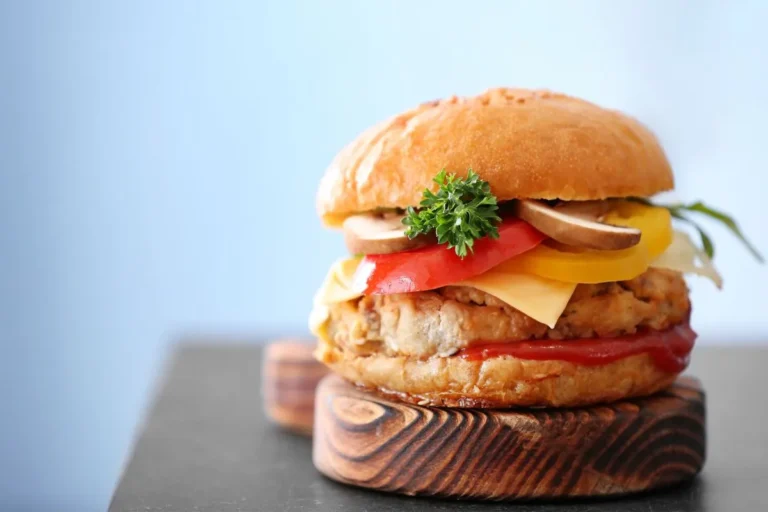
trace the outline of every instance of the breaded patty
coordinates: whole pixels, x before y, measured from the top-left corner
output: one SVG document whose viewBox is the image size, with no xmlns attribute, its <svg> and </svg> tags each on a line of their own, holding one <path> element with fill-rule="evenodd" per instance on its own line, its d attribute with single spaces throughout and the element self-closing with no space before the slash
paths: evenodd
<svg viewBox="0 0 768 512">
<path fill-rule="evenodd" d="M 495 357 L 485 360 L 470 360 L 460 357 L 435 357 L 425 361 L 405 356 L 387 356 L 379 353 L 362 357 L 320 340 L 315 356 L 338 374 L 357 385 L 419 405 L 455 407 L 498 407 L 543 406 L 567 407 L 609 402 L 629 397 L 646 396 L 665 388 L 675 380 L 677 374 L 663 371 L 654 362 L 649 354 L 638 354 L 598 366 L 587 366 L 567 361 L 551 360 L 526 360 L 508 356 Z"/>
<path fill-rule="evenodd" d="M 374 354 L 425 359 L 435 355 L 449 356 L 474 341 L 508 341 L 538 339 L 561 339 L 609 337 L 635 333 L 640 328 L 662 330 L 684 321 L 689 315 L 690 306 L 687 287 L 680 273 L 662 269 L 650 269 L 632 280 L 608 283 L 579 285 L 553 329 L 533 319 L 491 295 L 473 288 L 451 286 L 432 291 L 403 294 L 368 296 L 331 306 L 327 332 L 332 343 L 357 356 Z"/>
</svg>

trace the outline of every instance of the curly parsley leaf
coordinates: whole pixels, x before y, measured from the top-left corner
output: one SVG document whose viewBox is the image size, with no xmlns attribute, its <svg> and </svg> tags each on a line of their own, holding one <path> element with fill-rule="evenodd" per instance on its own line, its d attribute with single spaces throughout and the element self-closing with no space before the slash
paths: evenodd
<svg viewBox="0 0 768 512">
<path fill-rule="evenodd" d="M 467 177 L 463 179 L 442 170 L 432 180 L 440 186 L 436 194 L 426 188 L 419 209 L 408 207 L 402 223 L 407 226 L 406 235 L 410 238 L 434 232 L 439 244 L 447 244 L 449 249 L 453 248 L 458 256 L 462 258 L 472 252 L 475 240 L 487 236 L 494 238 L 499 238 L 497 225 L 501 220 L 497 213 L 498 207 L 496 197 L 491 193 L 489 184 L 481 179 L 473 170 L 469 169 Z"/>
</svg>

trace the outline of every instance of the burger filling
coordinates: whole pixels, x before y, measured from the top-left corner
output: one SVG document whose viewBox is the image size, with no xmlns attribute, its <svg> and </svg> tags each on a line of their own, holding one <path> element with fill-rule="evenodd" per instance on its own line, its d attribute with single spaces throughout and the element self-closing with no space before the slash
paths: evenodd
<svg viewBox="0 0 768 512">
<path fill-rule="evenodd" d="M 310 325 L 326 348 L 355 357 L 377 355 L 425 360 L 437 357 L 465 357 L 475 359 L 512 355 L 519 358 L 584 360 L 584 364 L 599 364 L 635 353 L 657 353 L 657 366 L 664 371 L 680 371 L 685 365 L 696 335 L 687 325 L 691 307 L 682 273 L 691 272 L 708 277 L 719 286 L 721 282 L 706 253 L 698 249 L 684 233 L 673 231 L 670 210 L 634 201 L 618 200 L 555 204 L 531 201 L 515 202 L 492 227 L 495 233 L 467 241 L 466 237 L 484 225 L 477 219 L 495 215 L 492 211 L 465 216 L 445 217 L 457 181 L 441 181 L 441 195 L 429 196 L 420 214 L 415 211 L 366 214 L 345 222 L 345 235 L 350 250 L 364 253 L 335 263 L 316 297 Z M 463 185 L 478 188 L 477 175 L 471 175 Z M 476 200 L 461 207 L 465 209 L 490 203 Z M 401 224 L 409 225 L 408 241 L 404 240 Z M 665 354 L 680 364 L 665 364 Z M 437 230 L 432 234 L 428 223 L 437 223 Z M 479 187 L 478 195 L 488 194 L 487 188 Z M 465 229 L 464 221 L 478 224 Z M 446 247 L 441 237 L 447 238 L 452 246 Z"/>
<path fill-rule="evenodd" d="M 379 353 L 424 358 L 436 356 L 450 356 L 474 343 L 503 342 L 526 340 L 563 340 L 625 336 L 648 330 L 663 331 L 687 320 L 690 309 L 687 287 L 680 272 L 653 268 L 632 279 L 614 282 L 577 285 L 555 325 L 551 327 L 534 319 L 491 294 L 470 286 L 448 286 L 429 291 L 383 295 L 369 295 L 330 305 L 324 331 L 327 339 L 342 349 L 360 355 Z"/>
</svg>

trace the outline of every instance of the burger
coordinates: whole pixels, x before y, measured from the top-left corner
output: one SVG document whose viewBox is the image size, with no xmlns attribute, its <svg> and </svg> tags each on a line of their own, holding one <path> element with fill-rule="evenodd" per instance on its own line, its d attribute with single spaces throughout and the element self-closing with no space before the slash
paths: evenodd
<svg viewBox="0 0 768 512">
<path fill-rule="evenodd" d="M 498 88 L 473 97 L 453 97 L 423 104 L 367 129 L 336 156 L 320 182 L 316 208 L 324 225 L 341 230 L 350 255 L 333 264 L 315 298 L 309 326 L 319 341 L 315 356 L 350 383 L 418 405 L 454 407 L 580 406 L 652 394 L 670 385 L 687 366 L 696 335 L 690 324 L 691 303 L 683 273 L 699 274 L 721 287 L 721 278 L 711 263 L 712 241 L 696 224 L 702 247 L 698 247 L 685 232 L 673 229 L 673 219 L 692 222 L 695 215 L 707 215 L 724 222 L 743 238 L 730 217 L 701 203 L 658 205 L 651 197 L 674 187 L 672 168 L 658 140 L 645 126 L 627 115 L 576 98 L 545 91 Z"/>
</svg>

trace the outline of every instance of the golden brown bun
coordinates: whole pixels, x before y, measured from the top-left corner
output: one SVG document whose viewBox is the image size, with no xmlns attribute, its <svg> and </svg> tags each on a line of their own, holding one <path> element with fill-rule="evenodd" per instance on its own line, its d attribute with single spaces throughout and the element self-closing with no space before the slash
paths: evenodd
<svg viewBox="0 0 768 512">
<path fill-rule="evenodd" d="M 327 224 L 336 225 L 349 214 L 383 208 L 401 208 L 418 205 L 425 187 L 435 187 L 431 180 L 442 169 L 463 176 L 470 167 L 487 181 L 499 200 L 523 198 L 590 200 L 630 196 L 648 196 L 673 188 L 673 177 L 669 163 L 656 137 L 639 122 L 619 112 L 605 109 L 583 100 L 549 92 L 502 88 L 490 90 L 478 96 L 465 98 L 453 97 L 425 104 L 369 128 L 340 152 L 332 162 L 321 182 L 317 198 L 317 211 Z"/>
<path fill-rule="evenodd" d="M 611 402 L 625 398 L 652 394 L 670 385 L 678 374 L 660 371 L 647 354 L 634 355 L 602 366 L 585 366 L 563 361 L 549 360 L 545 361 L 525 360 L 505 355 L 475 362 L 458 357 L 437 357 L 426 360 L 378 354 L 363 357 L 342 351 L 330 344 L 321 342 L 316 352 L 317 357 L 339 375 L 358 385 L 420 405 L 458 407 L 496 407 L 541 406 L 569 407 Z"/>
</svg>

